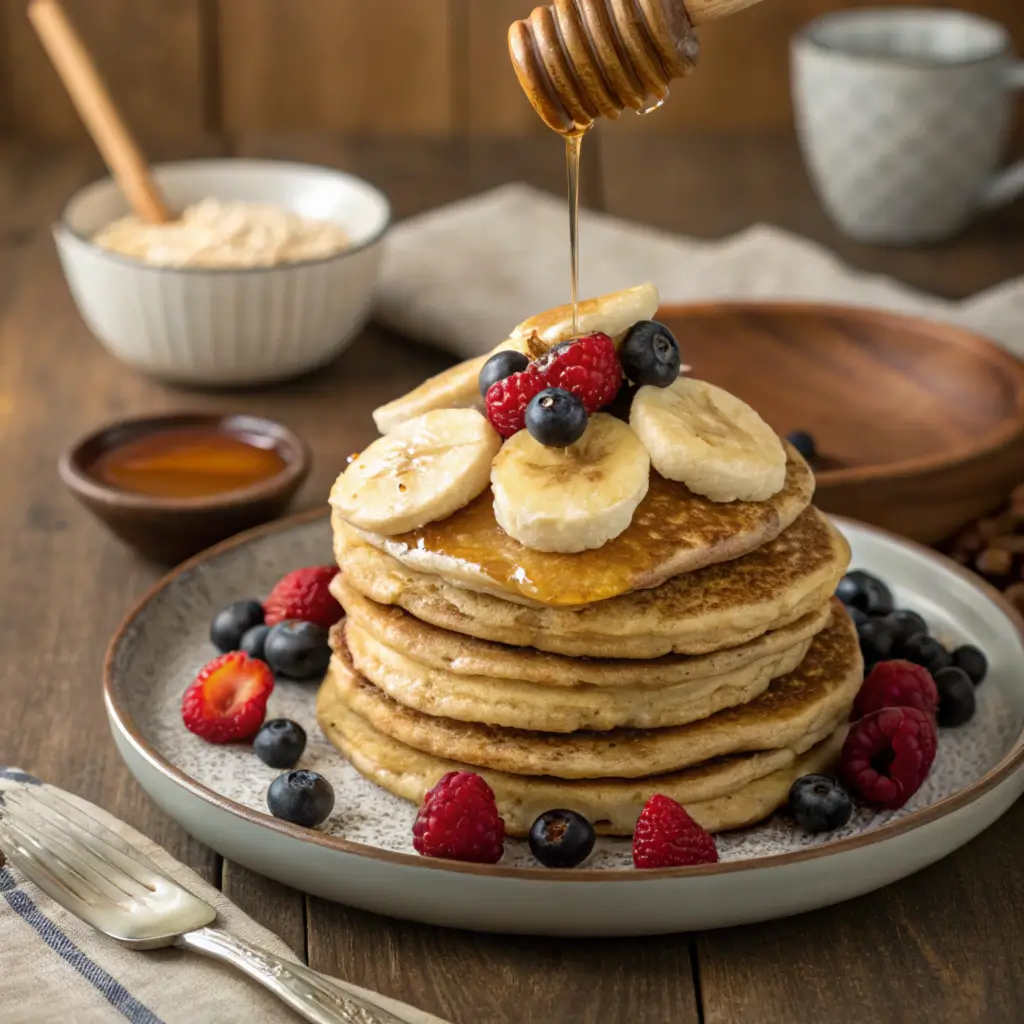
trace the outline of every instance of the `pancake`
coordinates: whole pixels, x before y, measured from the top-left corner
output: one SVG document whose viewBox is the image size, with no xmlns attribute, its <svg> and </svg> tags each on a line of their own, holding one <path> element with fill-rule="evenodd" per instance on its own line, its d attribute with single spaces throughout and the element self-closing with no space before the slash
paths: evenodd
<svg viewBox="0 0 1024 1024">
<path fill-rule="evenodd" d="M 708 716 L 720 710 L 751 701 L 766 690 L 771 680 L 794 670 L 803 659 L 811 643 L 811 637 L 731 672 L 664 685 L 612 686 L 549 684 L 456 673 L 428 666 L 388 647 L 349 619 L 332 630 L 331 646 L 350 659 L 354 670 L 400 704 L 432 716 L 517 729 L 565 733 L 626 727 L 647 729 L 686 724 Z M 624 662 L 637 670 L 648 662 Z"/>
<path fill-rule="evenodd" d="M 763 694 L 751 702 L 678 727 L 558 734 L 502 728 L 426 715 L 399 703 L 357 674 L 344 651 L 335 655 L 329 680 L 339 700 L 381 732 L 409 747 L 467 764 L 515 774 L 551 776 L 564 779 L 607 778 L 637 778 L 676 771 L 727 755 L 789 748 L 797 755 L 812 747 L 847 719 L 864 674 L 856 631 L 848 616 L 840 611 L 831 625 L 815 637 L 803 662 L 794 672 L 773 681 Z"/>
<path fill-rule="evenodd" d="M 828 624 L 832 605 L 825 603 L 792 623 L 739 646 L 697 656 L 668 655 L 650 660 L 570 658 L 528 648 L 495 643 L 431 626 L 395 606 L 382 605 L 365 598 L 345 582 L 343 573 L 336 576 L 333 591 L 347 613 L 347 621 L 395 653 L 426 667 L 454 675 L 519 681 L 553 687 L 663 687 L 730 673 L 755 665 L 807 642 Z"/>
<path fill-rule="evenodd" d="M 643 804 L 657 792 L 681 802 L 700 825 L 713 832 L 743 827 L 764 819 L 785 803 L 792 783 L 803 775 L 828 771 L 836 764 L 846 731 L 845 724 L 801 756 L 788 749 L 725 758 L 674 774 L 634 780 L 565 780 L 507 774 L 484 769 L 481 773 L 494 791 L 509 836 L 525 836 L 538 816 L 551 808 L 573 809 L 593 822 L 599 835 L 631 835 Z M 417 804 L 446 772 L 464 770 L 467 766 L 418 751 L 383 734 L 346 706 L 331 684 L 320 688 L 317 704 L 318 722 L 325 735 L 364 777 L 399 797 Z"/>
<path fill-rule="evenodd" d="M 517 603 L 557 607 L 591 604 L 635 590 L 654 587 L 674 576 L 745 555 L 778 536 L 792 524 L 809 505 L 814 491 L 814 476 L 797 452 L 789 448 L 785 489 L 766 501 L 715 503 L 652 471 L 648 492 L 624 532 L 598 549 L 569 554 L 535 551 L 521 545 L 501 529 L 494 518 L 492 493 L 487 490 L 464 508 L 441 521 L 403 535 L 387 537 L 352 529 L 335 511 L 331 517 L 336 536 L 350 534 L 388 554 L 412 570 L 435 574 L 459 586 Z"/>
<path fill-rule="evenodd" d="M 655 588 L 636 591 L 580 608 L 528 607 L 451 585 L 438 576 L 416 572 L 368 544 L 336 537 L 336 554 L 348 586 L 379 604 L 397 605 L 428 624 L 482 639 L 576 657 L 650 659 L 673 653 L 702 654 L 744 644 L 772 630 L 788 626 L 826 603 L 849 564 L 850 546 L 836 528 L 813 507 L 806 510 L 784 533 L 744 557 L 677 576 Z"/>
</svg>

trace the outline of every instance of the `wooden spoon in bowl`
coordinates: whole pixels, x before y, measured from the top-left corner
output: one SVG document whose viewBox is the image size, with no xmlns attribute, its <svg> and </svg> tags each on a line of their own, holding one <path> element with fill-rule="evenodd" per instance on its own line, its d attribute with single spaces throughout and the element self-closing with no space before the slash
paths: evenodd
<svg viewBox="0 0 1024 1024">
<path fill-rule="evenodd" d="M 163 196 L 150 173 L 146 160 L 115 104 L 81 39 L 69 21 L 58 0 L 30 0 L 28 16 L 78 112 L 112 175 L 136 214 L 146 223 L 163 224 L 173 219 Z"/>
</svg>

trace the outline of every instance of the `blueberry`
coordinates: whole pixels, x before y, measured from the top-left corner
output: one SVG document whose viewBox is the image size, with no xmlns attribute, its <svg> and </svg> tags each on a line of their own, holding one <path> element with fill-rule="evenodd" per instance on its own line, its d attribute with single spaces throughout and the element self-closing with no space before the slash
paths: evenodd
<svg viewBox="0 0 1024 1024">
<path fill-rule="evenodd" d="M 276 719 L 265 722 L 257 733 L 253 742 L 254 753 L 267 765 L 274 768 L 285 769 L 293 767 L 300 759 L 304 751 L 307 740 L 306 733 L 300 725 L 288 719 Z"/>
<path fill-rule="evenodd" d="M 543 865 L 550 868 L 572 868 L 583 862 L 592 852 L 596 838 L 594 827 L 585 817 L 573 811 L 561 809 L 546 811 L 533 823 L 529 835 L 529 845 L 534 856 Z"/>
<path fill-rule="evenodd" d="M 796 780 L 789 791 L 789 809 L 799 825 L 809 832 L 816 833 L 831 831 L 846 824 L 852 815 L 853 803 L 847 792 L 833 779 L 820 775 L 807 775 Z"/>
<path fill-rule="evenodd" d="M 623 372 L 628 379 L 638 385 L 669 386 L 679 377 L 681 358 L 678 343 L 667 327 L 655 321 L 640 321 L 631 327 L 623 340 L 618 353 Z"/>
<path fill-rule="evenodd" d="M 969 721 L 975 713 L 976 701 L 973 682 L 963 669 L 951 666 L 942 669 L 932 674 L 939 694 L 939 703 L 936 715 L 937 725 L 944 727 L 957 727 Z"/>
<path fill-rule="evenodd" d="M 254 659 L 265 660 L 265 641 L 271 627 L 264 624 L 260 624 L 246 631 L 242 636 L 237 647 Z"/>
<path fill-rule="evenodd" d="M 809 461 L 817 458 L 817 451 L 816 442 L 813 436 L 808 431 L 798 430 L 789 434 L 786 439 L 798 452 L 804 459 Z"/>
<path fill-rule="evenodd" d="M 267 796 L 268 809 L 276 817 L 309 828 L 317 827 L 330 815 L 335 803 L 335 795 L 332 787 L 323 776 L 308 770 L 297 770 L 282 774 L 271 783 Z"/>
<path fill-rule="evenodd" d="M 620 387 L 615 397 L 609 405 L 603 410 L 623 421 L 628 423 L 633 400 L 638 390 L 638 386 L 625 382 Z"/>
<path fill-rule="evenodd" d="M 852 606 L 845 606 L 847 613 L 859 631 L 860 627 L 872 618 L 859 609 Z"/>
<path fill-rule="evenodd" d="M 495 354 L 486 361 L 479 374 L 479 387 L 481 395 L 486 397 L 487 392 L 492 385 L 516 373 L 525 370 L 529 364 L 528 356 L 513 350 L 507 350 Z"/>
<path fill-rule="evenodd" d="M 903 658 L 928 670 L 934 677 L 937 672 L 952 665 L 952 659 L 950 654 L 938 640 L 925 634 L 915 634 L 902 643 L 900 650 Z"/>
<path fill-rule="evenodd" d="M 583 435 L 587 425 L 587 413 L 580 399 L 568 391 L 560 388 L 548 388 L 535 395 L 528 404 L 525 415 L 526 428 L 534 439 L 545 446 L 562 448 L 571 445 Z"/>
<path fill-rule="evenodd" d="M 894 635 L 896 651 L 900 651 L 903 644 L 914 635 L 928 635 L 928 627 L 926 621 L 917 613 L 908 609 L 897 609 L 886 616 L 885 620 L 891 627 Z"/>
<path fill-rule="evenodd" d="M 328 631 L 319 625 L 297 620 L 289 620 L 275 625 L 269 631 L 264 643 L 265 661 L 275 673 L 289 678 L 302 680 L 322 676 L 326 670 L 330 659 L 330 650 L 328 644 Z"/>
<path fill-rule="evenodd" d="M 890 657 L 894 644 L 894 633 L 884 618 L 868 618 L 859 625 L 857 631 L 866 671 L 870 671 L 878 662 L 883 661 Z"/>
<path fill-rule="evenodd" d="M 975 686 L 979 685 L 987 675 L 988 667 L 987 658 L 981 650 L 972 645 L 964 645 L 952 651 L 952 661 L 954 666 L 963 670 Z"/>
<path fill-rule="evenodd" d="M 856 607 L 870 615 L 887 615 L 894 610 L 894 601 L 891 591 L 879 578 L 861 570 L 854 570 L 843 577 L 836 589 L 836 596 L 846 605 Z"/>
<path fill-rule="evenodd" d="M 222 652 L 238 650 L 243 634 L 253 627 L 264 623 L 264 612 L 262 604 L 255 600 L 237 600 L 218 612 L 211 623 L 210 638 L 214 645 Z"/>
</svg>

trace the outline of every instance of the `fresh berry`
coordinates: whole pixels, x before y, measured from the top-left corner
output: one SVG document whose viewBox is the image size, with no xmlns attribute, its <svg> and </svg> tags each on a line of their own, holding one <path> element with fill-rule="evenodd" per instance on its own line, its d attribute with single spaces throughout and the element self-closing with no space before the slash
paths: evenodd
<svg viewBox="0 0 1024 1024">
<path fill-rule="evenodd" d="M 902 706 L 915 708 L 929 715 L 934 715 L 939 703 L 939 695 L 932 677 L 926 669 L 905 660 L 890 660 L 879 663 L 869 672 L 855 700 L 853 711 L 855 717 L 859 718 L 884 708 Z"/>
<path fill-rule="evenodd" d="M 636 823 L 633 840 L 633 861 L 636 868 L 659 868 L 718 862 L 718 853 L 713 837 L 697 824 L 679 803 L 664 795 L 656 794 L 647 801 Z"/>
<path fill-rule="evenodd" d="M 853 724 L 843 745 L 840 761 L 840 778 L 851 794 L 871 804 L 890 809 L 902 807 L 920 787 L 927 776 L 935 757 L 937 739 L 934 719 L 915 707 L 885 708 L 863 718 Z"/>
<path fill-rule="evenodd" d="M 622 373 L 613 340 L 607 335 L 600 332 L 554 347 L 534 364 L 533 371 L 539 375 L 547 388 L 560 388 L 570 392 L 580 400 L 588 415 L 596 412 L 615 398 L 622 382 Z"/>
<path fill-rule="evenodd" d="M 499 816 L 493 791 L 481 776 L 468 772 L 449 772 L 426 794 L 413 827 L 413 845 L 420 855 L 483 863 L 495 863 L 502 858 L 504 838 L 504 820 Z"/>
<path fill-rule="evenodd" d="M 954 666 L 963 670 L 975 686 L 979 685 L 986 677 L 988 670 L 987 658 L 981 650 L 972 645 L 964 645 L 953 650 L 951 657 Z"/>
<path fill-rule="evenodd" d="M 224 652 L 238 650 L 242 636 L 250 629 L 264 622 L 264 609 L 260 602 L 253 600 L 237 600 L 218 612 L 211 623 L 210 638 L 215 647 Z"/>
<path fill-rule="evenodd" d="M 199 673 L 183 695 L 182 717 L 187 729 L 212 743 L 223 743 L 252 739 L 264 721 L 267 702 L 274 687 L 274 679 L 267 665 L 239 651 L 233 651 L 222 655 L 207 664 Z"/>
<path fill-rule="evenodd" d="M 302 769 L 283 773 L 271 783 L 267 795 L 268 808 L 275 817 L 308 828 L 315 828 L 328 818 L 334 808 L 335 796 L 332 786 L 326 779 L 316 772 Z"/>
<path fill-rule="evenodd" d="M 524 428 L 526 410 L 531 400 L 547 386 L 542 378 L 531 365 L 527 370 L 517 373 L 497 382 L 488 389 L 485 399 L 487 417 L 498 433 L 504 438 L 509 438 Z"/>
<path fill-rule="evenodd" d="M 638 386 L 625 382 L 620 387 L 618 392 L 610 404 L 603 410 L 628 424 L 633 400 L 638 390 Z"/>
<path fill-rule="evenodd" d="M 903 658 L 927 669 L 934 676 L 942 669 L 948 667 L 952 664 L 952 657 L 940 641 L 925 634 L 915 634 L 901 644 L 901 653 Z"/>
<path fill-rule="evenodd" d="M 789 443 L 805 460 L 809 461 L 814 460 L 817 456 L 817 451 L 816 442 L 813 436 L 808 431 L 798 430 L 787 435 L 786 439 Z"/>
<path fill-rule="evenodd" d="M 279 580 L 264 603 L 265 619 L 266 624 L 272 626 L 287 620 L 296 619 L 312 623 L 327 629 L 340 620 L 344 613 L 340 605 L 330 592 L 329 585 L 337 572 L 337 567 L 332 565 L 296 569 Z"/>
<path fill-rule="evenodd" d="M 655 321 L 640 321 L 631 327 L 621 343 L 618 355 L 624 375 L 635 384 L 668 387 L 679 377 L 681 363 L 680 349 L 676 340 L 667 327 Z"/>
<path fill-rule="evenodd" d="M 935 676 L 935 684 L 938 694 L 937 724 L 942 727 L 957 727 L 964 724 L 974 716 L 976 704 L 973 682 L 965 670 L 952 666 L 938 670 Z"/>
<path fill-rule="evenodd" d="M 845 606 L 847 613 L 853 622 L 858 631 L 862 625 L 872 619 L 867 614 L 852 606 Z"/>
<path fill-rule="evenodd" d="M 287 719 L 275 719 L 265 723 L 256 734 L 253 743 L 254 752 L 260 760 L 271 767 L 281 769 L 292 768 L 299 760 L 304 752 L 307 740 L 306 734 L 302 727 L 295 722 Z"/>
<path fill-rule="evenodd" d="M 892 630 L 894 637 L 894 653 L 899 653 L 904 643 L 912 636 L 920 634 L 927 635 L 929 631 L 927 623 L 921 615 L 909 609 L 898 609 L 885 616 L 885 620 Z"/>
<path fill-rule="evenodd" d="M 252 657 L 261 660 L 265 660 L 265 641 L 271 627 L 263 624 L 252 627 L 243 634 L 237 648 Z"/>
<path fill-rule="evenodd" d="M 565 448 L 580 439 L 587 428 L 587 413 L 582 403 L 575 395 L 561 388 L 547 388 L 536 395 L 528 405 L 524 423 L 531 436 L 541 444 L 548 447 Z"/>
<path fill-rule="evenodd" d="M 594 827 L 585 817 L 571 810 L 557 809 L 546 812 L 536 819 L 529 832 L 529 844 L 534 857 L 543 865 L 550 868 L 572 868 L 582 863 L 592 852 L 596 839 Z"/>
<path fill-rule="evenodd" d="M 789 810 L 799 825 L 809 832 L 818 833 L 840 828 L 848 822 L 853 812 L 853 803 L 848 793 L 833 779 L 820 775 L 808 775 L 794 781 L 789 793 Z"/>
<path fill-rule="evenodd" d="M 266 662 L 275 673 L 293 679 L 300 680 L 322 677 L 327 668 L 330 658 L 327 629 L 310 622 L 292 620 L 276 624 L 270 630 L 265 640 L 264 649 Z"/>
<path fill-rule="evenodd" d="M 488 391 L 492 385 L 514 374 L 526 370 L 529 365 L 529 358 L 523 353 L 513 350 L 505 350 L 495 354 L 486 361 L 479 374 L 479 389 L 482 396 L 486 397 Z"/>
<path fill-rule="evenodd" d="M 843 577 L 836 589 L 836 595 L 845 605 L 856 607 L 867 614 L 879 616 L 887 615 L 894 610 L 894 601 L 891 591 L 879 578 L 861 570 L 854 570 Z"/>
<path fill-rule="evenodd" d="M 866 670 L 870 671 L 874 666 L 888 658 L 892 652 L 894 639 L 892 631 L 883 618 L 868 618 L 857 626 L 857 630 L 860 646 Z"/>
</svg>

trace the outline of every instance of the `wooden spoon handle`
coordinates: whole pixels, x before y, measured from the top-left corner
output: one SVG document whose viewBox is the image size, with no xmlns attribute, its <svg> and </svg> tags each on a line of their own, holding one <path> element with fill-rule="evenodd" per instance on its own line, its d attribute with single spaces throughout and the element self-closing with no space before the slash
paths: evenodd
<svg viewBox="0 0 1024 1024">
<path fill-rule="evenodd" d="M 694 24 L 703 24 L 730 16 L 758 3 L 761 0 L 686 0 L 685 6 L 690 18 Z"/>
<path fill-rule="evenodd" d="M 116 107 L 87 50 L 57 0 L 32 0 L 28 9 L 28 16 L 78 112 L 110 171 L 136 214 L 145 222 L 156 224 L 167 223 L 171 218 L 167 206 L 149 171 L 145 158 Z"/>
</svg>

